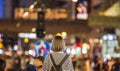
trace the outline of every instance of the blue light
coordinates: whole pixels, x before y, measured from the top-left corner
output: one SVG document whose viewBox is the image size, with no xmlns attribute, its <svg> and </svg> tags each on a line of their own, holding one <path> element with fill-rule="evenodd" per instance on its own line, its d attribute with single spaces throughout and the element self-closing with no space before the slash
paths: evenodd
<svg viewBox="0 0 120 71">
<path fill-rule="evenodd" d="M 4 0 L 0 0 L 0 19 L 4 18 L 3 17 L 4 11 L 3 12 L 4 8 Z"/>
</svg>

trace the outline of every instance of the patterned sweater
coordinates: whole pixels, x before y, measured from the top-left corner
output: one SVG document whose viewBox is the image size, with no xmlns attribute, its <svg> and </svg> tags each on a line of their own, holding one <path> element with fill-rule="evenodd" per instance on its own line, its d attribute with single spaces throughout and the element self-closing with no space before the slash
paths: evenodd
<svg viewBox="0 0 120 71">
<path fill-rule="evenodd" d="M 43 71 L 50 71 L 53 64 L 50 57 L 50 54 L 48 54 L 48 57 L 47 55 L 43 63 L 42 70 Z M 62 67 L 63 71 L 74 71 L 72 61 L 70 57 L 68 57 L 62 65 Z M 67 54 L 63 53 L 55 52 L 53 53 L 52 54 L 52 55 L 56 65 L 58 65 L 62 60 L 65 56 Z"/>
</svg>

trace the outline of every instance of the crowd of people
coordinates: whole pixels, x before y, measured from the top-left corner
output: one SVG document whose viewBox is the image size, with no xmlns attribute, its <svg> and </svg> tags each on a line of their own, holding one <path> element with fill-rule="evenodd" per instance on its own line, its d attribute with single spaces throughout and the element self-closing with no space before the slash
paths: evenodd
<svg viewBox="0 0 120 71">
<path fill-rule="evenodd" d="M 79 58 L 75 60 L 73 60 L 73 64 L 74 68 L 78 71 L 120 71 L 120 58 L 113 58 L 106 60 L 108 59 L 104 60 L 104 58 L 96 56 L 95 57 L 91 59 L 89 58 Z"/>
<path fill-rule="evenodd" d="M 20 56 L 21 55 L 16 55 L 15 52 L 13 56 L 10 56 L 0 55 L 0 71 L 120 71 L 120 59 L 118 58 L 113 58 L 110 60 L 103 60 L 103 58 L 101 57 L 96 56 L 91 59 L 92 58 L 87 58 L 81 57 L 81 56 L 77 58 L 74 56 L 69 55 L 65 53 L 64 52 L 65 47 L 65 43 L 61 36 L 55 36 L 53 40 L 52 41 L 51 52 L 44 58 L 43 56 L 35 57 L 31 55 L 24 55 L 24 54 Z"/>
</svg>

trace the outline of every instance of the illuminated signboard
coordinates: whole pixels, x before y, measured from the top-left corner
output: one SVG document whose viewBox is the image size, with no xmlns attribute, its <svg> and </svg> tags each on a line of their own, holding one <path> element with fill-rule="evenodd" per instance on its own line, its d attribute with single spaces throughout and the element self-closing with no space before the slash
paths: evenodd
<svg viewBox="0 0 120 71">
<path fill-rule="evenodd" d="M 25 38 L 34 39 L 38 38 L 36 36 L 36 33 L 19 33 L 18 36 L 21 38 Z"/>
<path fill-rule="evenodd" d="M 13 18 L 18 19 L 26 19 L 37 20 L 37 10 L 40 10 L 38 9 L 34 9 L 32 10 L 28 8 L 16 8 L 15 11 L 15 16 L 14 14 L 15 17 Z M 45 15 L 45 19 L 48 20 L 54 20 L 63 19 L 67 19 L 68 15 L 66 9 L 48 9 L 50 8 L 46 9 Z"/>
<path fill-rule="evenodd" d="M 85 1 L 78 1 L 76 5 L 76 19 L 85 20 L 89 19 L 88 18 L 88 12 L 87 8 L 88 6 L 88 2 L 84 0 Z"/>
<path fill-rule="evenodd" d="M 4 18 L 3 17 L 4 11 L 3 12 L 4 8 L 4 0 L 0 0 L 0 19 Z"/>
</svg>

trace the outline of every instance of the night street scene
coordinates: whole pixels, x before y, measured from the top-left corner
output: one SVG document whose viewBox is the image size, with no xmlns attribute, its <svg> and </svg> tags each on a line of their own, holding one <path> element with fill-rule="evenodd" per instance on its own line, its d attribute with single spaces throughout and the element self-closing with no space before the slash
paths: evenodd
<svg viewBox="0 0 120 71">
<path fill-rule="evenodd" d="M 120 71 L 120 0 L 0 0 L 0 71 Z"/>
</svg>

